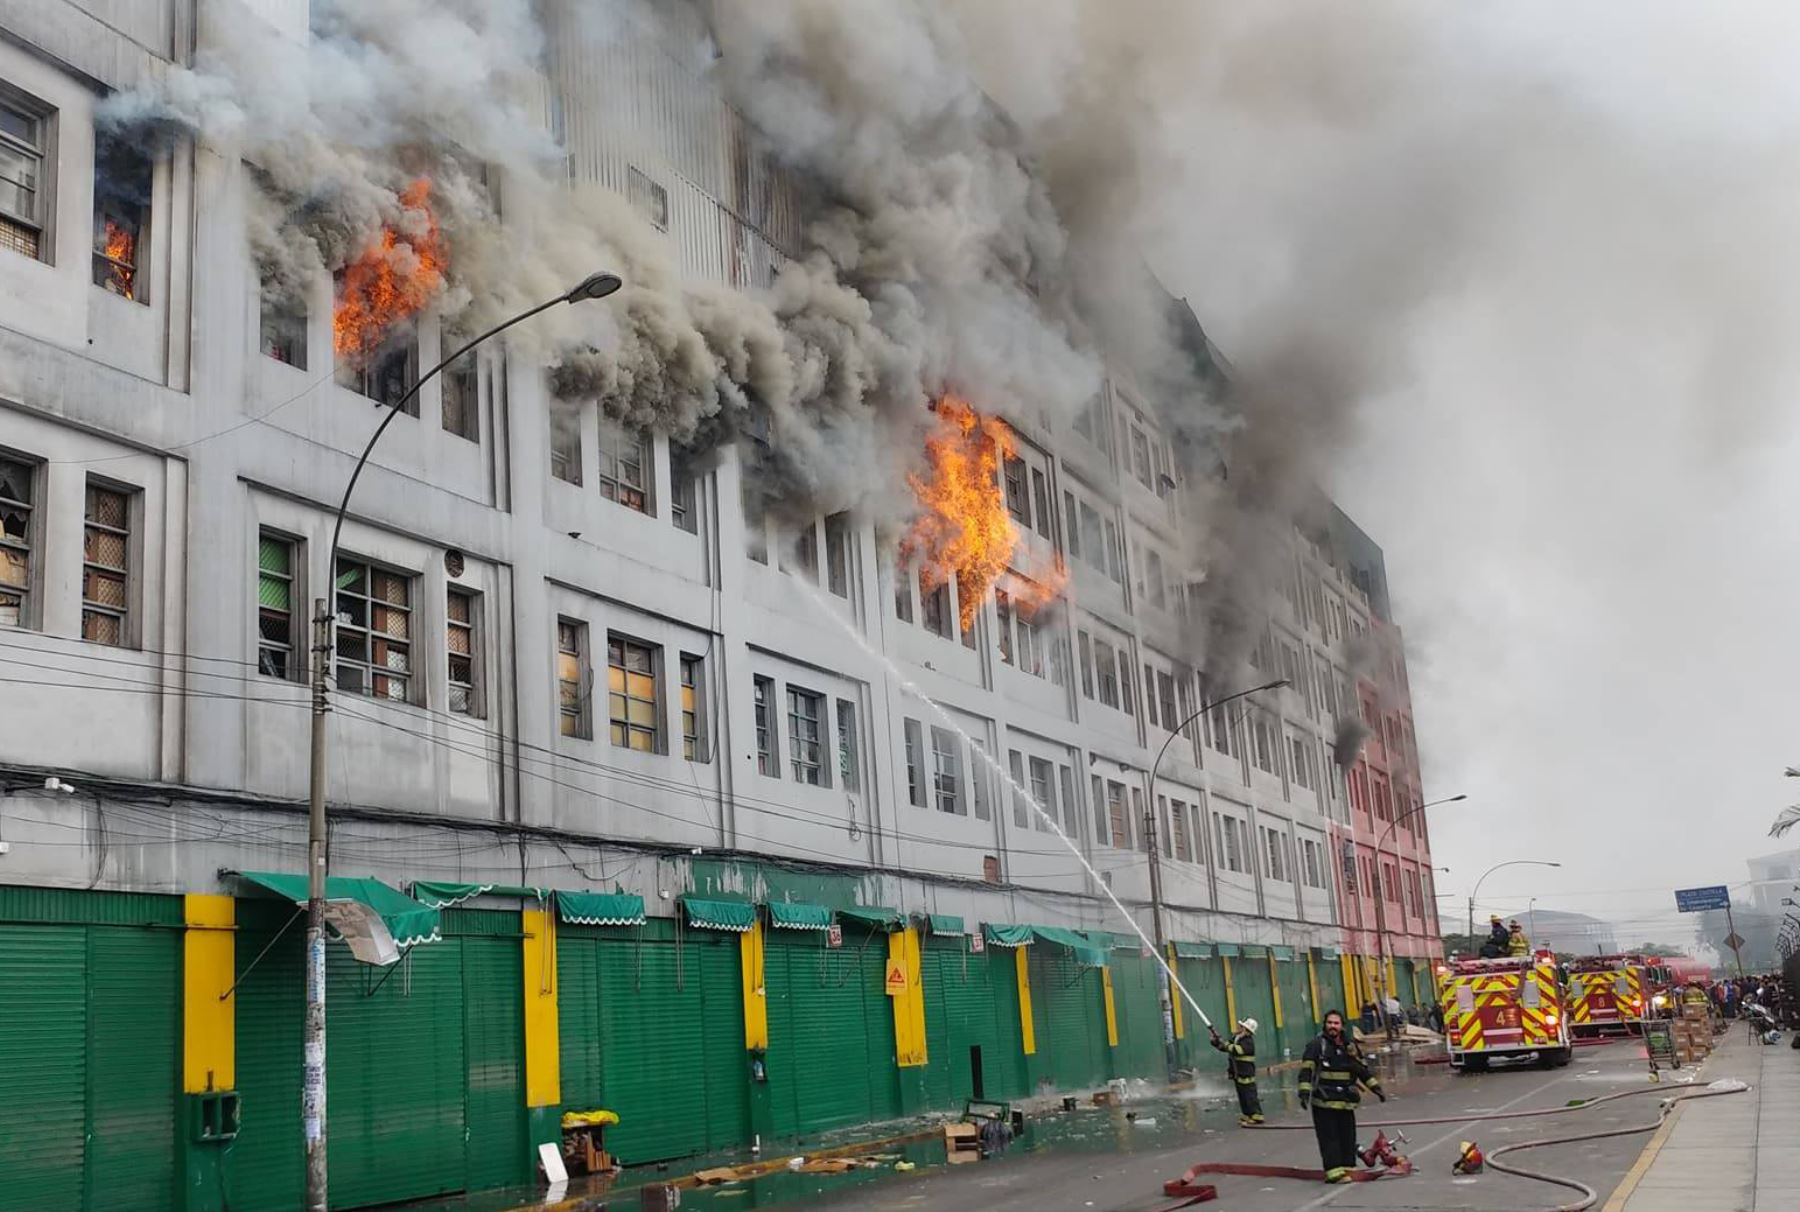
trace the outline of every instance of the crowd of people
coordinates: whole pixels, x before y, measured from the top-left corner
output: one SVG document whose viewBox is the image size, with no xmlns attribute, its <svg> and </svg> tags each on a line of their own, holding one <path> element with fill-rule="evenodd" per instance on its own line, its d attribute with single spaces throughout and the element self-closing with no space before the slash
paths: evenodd
<svg viewBox="0 0 1800 1212">
<path fill-rule="evenodd" d="M 1761 1006 L 1777 1023 L 1790 1027 L 1800 1026 L 1800 998 L 1780 975 L 1771 973 L 1718 980 L 1706 992 L 1716 1011 L 1729 1020 L 1738 1018 L 1747 1004 Z"/>
</svg>

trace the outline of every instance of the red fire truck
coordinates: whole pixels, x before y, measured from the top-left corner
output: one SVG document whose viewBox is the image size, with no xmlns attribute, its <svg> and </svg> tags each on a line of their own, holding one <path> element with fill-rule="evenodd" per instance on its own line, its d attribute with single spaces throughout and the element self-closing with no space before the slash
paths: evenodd
<svg viewBox="0 0 1800 1212">
<path fill-rule="evenodd" d="M 1608 1032 L 1641 1033 L 1644 1021 L 1650 1014 L 1652 996 L 1663 983 L 1655 963 L 1639 955 L 1576 956 L 1566 967 L 1571 1028 L 1577 1038 L 1595 1037 Z"/>
<path fill-rule="evenodd" d="M 1473 958 L 1449 960 L 1440 971 L 1438 994 L 1445 1021 L 1449 1064 L 1459 1072 L 1486 1070 L 1491 1059 L 1533 1056 L 1545 1067 L 1567 1066 L 1573 1053 L 1565 998 L 1555 957 L 1549 950 L 1533 954 L 1488 959 Z"/>
</svg>

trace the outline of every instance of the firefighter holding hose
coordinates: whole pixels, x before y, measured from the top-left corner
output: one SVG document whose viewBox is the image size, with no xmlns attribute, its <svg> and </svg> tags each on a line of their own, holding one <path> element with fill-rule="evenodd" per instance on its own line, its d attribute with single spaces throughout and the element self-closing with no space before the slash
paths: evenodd
<svg viewBox="0 0 1800 1212">
<path fill-rule="evenodd" d="M 1365 1062 L 1351 1039 L 1342 1011 L 1332 1010 L 1325 1015 L 1322 1033 L 1306 1045 L 1300 1070 L 1298 1093 L 1302 1107 L 1311 1111 L 1327 1183 L 1348 1182 L 1357 1161 L 1357 1134 L 1355 1113 L 1361 1097 L 1359 1086 L 1365 1087 L 1384 1103 L 1387 1097 L 1375 1073 Z"/>
<path fill-rule="evenodd" d="M 1228 1056 L 1228 1072 L 1234 1084 L 1240 1106 L 1240 1126 L 1250 1126 L 1265 1122 L 1258 1093 L 1255 1054 L 1255 1034 L 1259 1025 L 1254 1018 L 1245 1018 L 1238 1023 L 1238 1027 L 1229 1042 L 1222 1039 L 1216 1029 L 1209 1028 L 1212 1046 Z"/>
</svg>

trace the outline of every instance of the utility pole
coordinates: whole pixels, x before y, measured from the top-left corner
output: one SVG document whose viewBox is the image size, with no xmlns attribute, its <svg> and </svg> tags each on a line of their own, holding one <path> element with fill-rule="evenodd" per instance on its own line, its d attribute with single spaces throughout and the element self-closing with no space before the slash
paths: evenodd
<svg viewBox="0 0 1800 1212">
<path fill-rule="evenodd" d="M 303 1038 L 303 1130 L 305 1154 L 305 1212 L 327 1212 L 326 1087 L 326 946 L 324 914 L 327 868 L 326 775 L 326 721 L 330 710 L 327 678 L 333 643 L 333 618 L 328 609 L 328 598 L 320 597 L 314 603 L 308 845 L 308 894 L 305 942 L 305 1004 Z"/>
</svg>

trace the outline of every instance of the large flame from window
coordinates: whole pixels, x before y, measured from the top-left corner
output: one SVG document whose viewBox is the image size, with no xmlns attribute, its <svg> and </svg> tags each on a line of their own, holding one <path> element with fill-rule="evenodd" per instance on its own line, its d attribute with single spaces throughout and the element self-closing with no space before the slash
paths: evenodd
<svg viewBox="0 0 1800 1212">
<path fill-rule="evenodd" d="M 960 398 L 947 394 L 936 404 L 937 426 L 925 442 L 926 473 L 909 473 L 908 479 L 922 509 L 898 546 L 902 566 L 918 565 L 921 590 L 929 594 L 954 577 L 957 588 L 959 622 L 964 633 L 972 628 L 976 612 L 1012 562 L 1021 534 L 1006 507 L 1001 484 L 1002 463 L 1016 454 L 1017 442 L 1011 428 L 998 418 L 982 416 Z M 1015 577 L 1009 587 L 1015 605 L 1029 613 L 1058 596 L 1067 578 L 1059 561 L 1046 569 L 1033 571 L 1029 580 Z"/>
<path fill-rule="evenodd" d="M 342 271 L 333 319 L 334 346 L 339 356 L 353 361 L 365 359 L 381 345 L 392 326 L 419 313 L 435 296 L 442 285 L 447 261 L 435 213 L 429 204 L 430 181 L 422 177 L 407 187 L 398 197 L 405 214 L 405 223 L 384 228 L 378 241 Z"/>
</svg>

